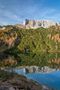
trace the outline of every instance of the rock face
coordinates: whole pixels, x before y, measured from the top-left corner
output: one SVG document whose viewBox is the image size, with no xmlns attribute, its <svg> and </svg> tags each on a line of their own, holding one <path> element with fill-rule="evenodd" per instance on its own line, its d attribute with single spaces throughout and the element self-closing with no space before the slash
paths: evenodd
<svg viewBox="0 0 60 90">
<path fill-rule="evenodd" d="M 0 33 L 0 52 L 5 51 L 7 49 L 9 49 L 15 45 L 18 45 L 20 41 L 20 39 L 18 35 L 17 34 L 17 28 L 13 26 L 9 26 L 9 28 L 7 25 L 3 31 L 1 28 Z"/>
<path fill-rule="evenodd" d="M 52 90 L 50 89 L 35 82 L 26 78 L 26 77 L 19 75 L 10 73 L 10 74 L 3 71 L 0 71 L 0 90 Z"/>
<path fill-rule="evenodd" d="M 39 27 L 47 28 L 51 26 L 55 26 L 57 23 L 58 25 L 58 23 L 48 20 L 30 20 L 26 19 L 24 23 L 24 25 L 25 25 L 27 29 L 32 28 L 41 28 Z"/>
</svg>

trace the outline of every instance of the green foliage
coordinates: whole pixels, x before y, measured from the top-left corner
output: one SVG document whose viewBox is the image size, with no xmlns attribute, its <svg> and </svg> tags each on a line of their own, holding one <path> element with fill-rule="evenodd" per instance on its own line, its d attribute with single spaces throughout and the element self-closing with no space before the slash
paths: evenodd
<svg viewBox="0 0 60 90">
<path fill-rule="evenodd" d="M 5 51 L 7 52 L 5 53 L 9 53 L 7 54 L 12 55 L 17 59 L 18 65 L 37 65 L 41 66 L 48 65 L 48 61 L 49 57 L 53 57 L 47 54 L 50 52 L 54 52 L 52 53 L 59 52 L 60 52 L 60 29 L 57 25 L 57 27 L 52 26 L 54 27 L 47 28 L 43 28 L 31 29 L 18 29 L 14 28 L 10 31 L 6 31 L 11 33 L 12 31 L 13 35 L 12 33 L 13 37 L 14 37 L 14 32 L 16 36 L 17 33 L 17 37 L 19 41 L 18 45 L 15 44 L 14 47 L 11 48 Z M 8 37 L 7 33 L 6 36 L 7 37 Z"/>
</svg>

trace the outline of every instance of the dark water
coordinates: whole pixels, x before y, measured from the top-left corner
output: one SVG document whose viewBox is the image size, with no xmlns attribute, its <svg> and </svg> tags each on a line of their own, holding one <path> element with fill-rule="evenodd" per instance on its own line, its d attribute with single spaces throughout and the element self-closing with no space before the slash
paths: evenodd
<svg viewBox="0 0 60 90">
<path fill-rule="evenodd" d="M 56 71 L 48 73 L 40 73 L 42 72 L 38 73 L 31 73 L 25 74 L 25 69 L 16 69 L 15 72 L 18 72 L 16 73 L 24 75 L 28 78 L 36 81 L 39 83 L 47 86 L 54 89 L 55 90 L 60 90 L 60 71 Z M 26 64 L 25 60 L 26 62 L 28 57 L 28 61 L 31 61 L 26 63 L 28 64 L 26 65 L 35 64 L 33 65 L 38 65 L 44 67 L 42 66 L 47 66 L 57 69 L 59 68 L 60 70 L 60 53 L 54 53 L 56 54 L 50 53 L 52 54 L 47 54 L 35 55 L 34 57 L 30 56 L 27 57 L 26 55 L 21 55 L 20 58 L 22 61 L 20 64 L 20 66 L 23 62 L 24 63 Z M 1 54 L 1 56 L 2 56 L 2 55 Z M 23 56 L 24 56 L 24 57 L 23 58 Z M 4 58 L 5 58 L 5 57 L 4 56 Z M 6 58 L 7 58 L 7 57 L 6 56 Z M 13 60 L 13 59 L 12 58 L 12 60 Z"/>
<path fill-rule="evenodd" d="M 21 53 L 17 55 L 17 54 L 14 55 L 14 54 L 9 54 L 5 52 L 4 53 L 0 53 L 0 64 L 1 66 L 5 65 L 4 66 L 11 66 L 11 63 L 12 63 L 12 66 L 14 67 L 14 66 L 34 66 L 35 65 L 35 66 L 40 66 L 40 67 L 47 66 L 52 68 L 56 68 L 57 69 L 60 68 L 60 53 L 39 53 L 39 54 L 24 54 L 24 53 L 21 54 Z M 8 61 L 15 61 L 16 63 L 12 63 L 12 62 L 8 64 L 7 64 L 7 59 Z M 3 63 L 3 65 L 1 65 L 1 61 Z M 5 62 L 6 61 L 6 62 Z M 16 64 L 17 63 L 17 64 Z"/>
<path fill-rule="evenodd" d="M 42 72 L 38 73 L 31 73 L 25 74 L 24 72 L 26 71 L 21 69 L 20 71 L 19 69 L 15 71 L 19 74 L 25 75 L 27 78 L 37 81 L 39 83 L 47 86 L 54 89 L 55 90 L 60 90 L 60 71 L 55 71 L 48 73 L 40 73 Z M 53 53 L 55 54 L 52 53 L 50 54 L 46 54 L 40 55 L 40 57 L 35 60 L 40 59 L 41 60 L 40 65 L 44 66 L 45 65 L 46 65 L 53 68 L 58 69 L 60 69 L 60 53 Z"/>
</svg>

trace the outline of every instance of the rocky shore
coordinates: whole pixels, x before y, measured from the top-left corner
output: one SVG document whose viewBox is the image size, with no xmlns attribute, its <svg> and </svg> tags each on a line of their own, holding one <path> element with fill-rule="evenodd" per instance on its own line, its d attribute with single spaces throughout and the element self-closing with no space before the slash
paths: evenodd
<svg viewBox="0 0 60 90">
<path fill-rule="evenodd" d="M 17 71 L 21 72 L 21 74 L 34 73 L 51 73 L 49 72 L 59 71 L 60 69 L 53 68 L 46 66 L 42 67 L 38 66 L 21 66 L 17 67 L 13 68 L 15 67 L 12 67 L 8 68 L 10 67 L 1 67 L 1 70 L 7 71 L 10 72 L 8 71 L 13 72 L 11 71 L 15 72 Z"/>
<path fill-rule="evenodd" d="M 25 77 L 21 75 L 18 75 L 14 73 L 10 73 L 3 71 L 0 70 L 0 90 L 52 90 L 48 88 L 42 85 L 41 85 L 34 81 L 30 80 Z"/>
</svg>

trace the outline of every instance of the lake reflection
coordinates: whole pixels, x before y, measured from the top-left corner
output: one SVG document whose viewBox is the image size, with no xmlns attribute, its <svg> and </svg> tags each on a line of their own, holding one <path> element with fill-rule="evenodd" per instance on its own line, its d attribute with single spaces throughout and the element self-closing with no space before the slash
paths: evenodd
<svg viewBox="0 0 60 90">
<path fill-rule="evenodd" d="M 12 55 L 6 53 L 2 54 L 0 52 L 0 65 L 5 66 L 11 66 L 9 65 L 14 66 L 14 65 L 17 66 L 35 66 L 33 65 L 38 66 L 40 66 L 40 68 L 46 66 L 48 66 L 52 68 L 56 68 L 56 69 L 60 68 L 60 53 L 46 53 L 32 54 L 27 54 L 21 53 L 18 55 L 16 55 L 12 54 L 14 55 L 10 54 Z"/>
<path fill-rule="evenodd" d="M 47 86 L 53 89 L 54 90 L 60 90 L 60 71 L 56 71 L 47 73 L 38 72 L 40 73 L 30 73 L 26 74 L 24 71 L 24 69 L 19 69 L 21 70 L 17 69 L 16 72 L 19 74 L 21 74 L 27 77 L 28 78 L 38 82 L 39 83 Z"/>
<path fill-rule="evenodd" d="M 60 90 L 60 71 L 54 71 L 56 72 L 48 73 L 49 74 L 43 73 L 45 74 L 41 73 L 40 74 L 38 73 L 37 73 L 33 74 L 35 73 L 25 75 L 30 79 L 34 80 L 41 84 L 43 84 L 49 87 L 54 89 L 55 90 Z"/>
<path fill-rule="evenodd" d="M 15 59 L 12 58 L 9 58 L 10 61 L 12 60 L 10 59 L 15 60 L 16 60 L 16 62 L 17 66 L 16 64 L 17 68 L 19 65 L 19 68 L 22 64 L 23 67 L 24 65 L 28 66 L 26 65 L 31 66 L 29 65 L 35 66 L 39 66 L 39 67 L 41 71 L 41 67 L 48 66 L 46 67 L 50 67 L 56 70 L 54 71 L 53 69 L 53 72 L 51 72 L 45 73 L 47 72 L 47 68 L 46 71 L 44 73 L 40 71 L 38 73 L 36 70 L 36 73 L 34 69 L 34 72 L 30 73 L 31 72 L 27 73 L 25 72 L 25 68 L 21 69 L 23 68 L 19 69 L 20 68 L 17 69 L 14 68 L 16 73 L 24 75 L 28 78 L 36 81 L 39 83 L 47 86 L 54 89 L 55 90 L 60 90 L 60 53 L 42 53 L 38 55 L 35 55 L 37 54 L 31 55 L 20 54 L 20 58 L 19 56 L 18 61 L 17 58 L 13 58 Z M 6 62 L 3 61 L 5 61 L 5 58 L 2 62 L 4 63 L 2 64 L 6 63 L 4 64 L 7 65 Z M 43 72 L 45 70 L 43 67 Z M 9 63 L 10 66 L 10 62 L 9 61 Z M 11 66 L 13 66 L 12 63 Z M 15 61 L 14 64 L 15 66 Z M 58 70 L 59 68 L 59 72 Z"/>
<path fill-rule="evenodd" d="M 52 68 L 56 68 L 56 69 L 60 68 L 60 53 L 41 53 L 37 54 L 20 54 L 20 60 L 19 58 L 20 62 L 19 64 L 21 65 L 28 66 L 32 66 L 30 65 L 34 66 L 32 65 L 43 67 L 44 66 L 48 66 Z"/>
<path fill-rule="evenodd" d="M 37 72 L 33 73 L 35 72 L 31 73 L 27 73 L 27 75 L 24 71 L 26 70 L 21 69 L 20 71 L 19 69 L 15 71 L 19 74 L 20 74 L 24 75 L 28 78 L 36 81 L 41 84 L 45 85 L 51 88 L 53 88 L 53 90 L 60 90 L 60 70 L 57 69 L 60 69 L 60 53 L 54 53 L 56 54 L 50 53 L 52 54 L 44 54 L 40 55 L 38 59 L 40 60 L 40 67 L 44 67 L 44 65 L 52 68 L 56 70 L 55 71 L 46 73 L 47 72 L 42 73 L 44 72 Z M 37 61 L 37 59 L 36 58 L 38 55 L 34 57 Z"/>
</svg>

